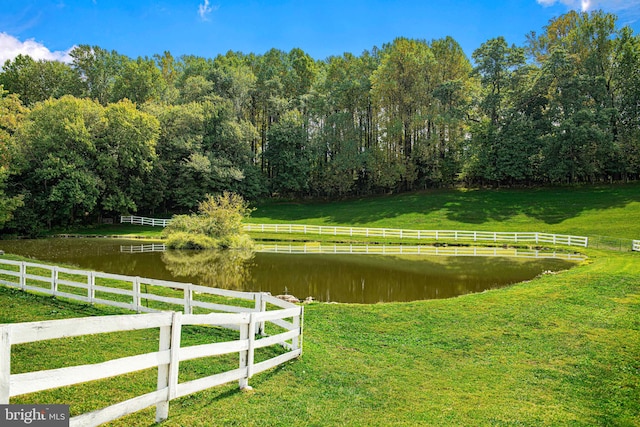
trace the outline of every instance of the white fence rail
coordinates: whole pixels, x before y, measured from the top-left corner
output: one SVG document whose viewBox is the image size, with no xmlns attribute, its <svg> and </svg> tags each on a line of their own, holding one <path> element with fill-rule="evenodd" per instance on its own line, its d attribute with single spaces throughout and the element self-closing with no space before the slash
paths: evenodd
<svg viewBox="0 0 640 427">
<path fill-rule="evenodd" d="M 244 224 L 244 230 L 250 232 L 291 233 L 342 236 L 354 236 L 411 239 L 421 240 L 425 239 L 434 240 L 486 242 L 502 242 L 547 244 L 588 247 L 588 238 L 583 236 L 564 235 L 533 232 L 504 232 L 437 230 L 420 230 L 331 226 L 323 226 L 296 224 Z M 121 223 L 149 225 L 165 226 L 171 221 L 166 219 L 158 219 L 130 216 L 122 216 Z"/>
<path fill-rule="evenodd" d="M 166 245 L 164 244 L 146 244 L 142 245 L 120 245 L 120 251 L 124 253 L 137 253 L 158 252 L 163 252 L 167 250 Z"/>
<path fill-rule="evenodd" d="M 633 243 L 633 251 L 640 251 L 640 240 L 634 240 Z"/>
<path fill-rule="evenodd" d="M 586 260 L 586 256 L 578 254 L 562 253 L 551 251 L 512 249 L 492 247 L 442 247 L 395 245 L 347 245 L 315 244 L 290 244 L 275 243 L 271 244 L 257 244 L 254 250 L 258 252 L 300 254 L 327 254 L 402 255 L 441 256 L 513 257 L 524 258 L 549 258 L 577 261 Z M 166 246 L 159 244 L 153 245 L 142 245 L 120 246 L 120 252 L 127 253 L 160 252 L 166 250 Z"/>
<path fill-rule="evenodd" d="M 436 256 L 461 256 L 539 258 L 550 258 L 580 261 L 585 260 L 586 256 L 578 254 L 563 253 L 535 250 L 508 249 L 492 247 L 441 247 L 394 245 L 332 245 L 268 244 L 258 244 L 256 250 L 260 252 L 306 254 L 366 254 L 389 255 L 413 255 Z"/>
<path fill-rule="evenodd" d="M 92 303 L 99 303 L 138 311 L 155 312 L 151 314 L 96 317 L 0 325 L 0 404 L 8 404 L 10 397 L 124 374 L 145 369 L 158 367 L 158 387 L 156 391 L 89 413 L 82 414 L 71 419 L 71 426 L 96 426 L 156 404 L 156 421 L 167 419 L 169 400 L 236 380 L 241 388 L 247 387 L 250 376 L 300 356 L 302 352 L 302 326 L 303 308 L 276 298 L 267 293 L 254 293 L 223 290 L 189 284 L 69 269 L 53 266 L 0 259 L 0 283 L 7 286 Z M 10 375 L 11 346 L 23 343 L 82 335 L 141 329 L 160 328 L 159 351 L 90 365 L 69 367 Z M 178 383 L 179 361 L 217 355 L 239 353 L 239 368 L 184 383 Z M 179 347 L 181 326 L 193 324 L 218 326 L 239 331 L 239 340 L 183 348 Z M 287 352 L 258 363 L 254 362 L 255 349 L 275 345 L 283 346 Z M 183 308 L 184 313 L 163 311 L 142 304 L 143 299 Z M 230 305 L 210 300 L 218 297 L 248 300 L 246 306 Z M 277 329 L 275 335 L 268 336 L 265 331 L 267 323 Z M 202 310 L 204 314 L 193 314 L 194 309 Z M 256 334 L 267 337 L 256 341 Z M 120 286 L 127 283 L 130 288 Z"/>
<path fill-rule="evenodd" d="M 122 223 L 127 223 L 137 225 L 158 226 L 162 227 L 166 227 L 171 221 L 171 219 L 159 219 L 143 217 L 135 216 L 121 216 L 120 221 Z"/>
<path fill-rule="evenodd" d="M 458 241 L 495 242 L 532 243 L 540 244 L 544 243 L 562 245 L 588 247 L 588 238 L 583 236 L 561 235 L 533 232 L 496 232 L 474 231 L 436 230 L 420 230 L 348 227 L 334 226 L 323 226 L 292 224 L 245 224 L 244 231 L 258 232 L 287 233 L 352 236 L 410 239 L 451 240 Z"/>
</svg>

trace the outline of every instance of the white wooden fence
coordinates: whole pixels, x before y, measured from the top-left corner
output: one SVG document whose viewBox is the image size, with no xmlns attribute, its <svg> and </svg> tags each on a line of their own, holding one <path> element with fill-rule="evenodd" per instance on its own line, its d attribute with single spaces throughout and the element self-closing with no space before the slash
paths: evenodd
<svg viewBox="0 0 640 427">
<path fill-rule="evenodd" d="M 290 244 L 274 243 L 272 244 L 258 244 L 256 250 L 260 252 L 304 254 L 367 254 L 390 255 L 413 255 L 436 256 L 461 256 L 539 258 L 550 258 L 580 261 L 587 259 L 584 255 L 551 251 L 508 249 L 492 247 L 444 247 L 393 245 L 345 245 L 315 244 Z"/>
<path fill-rule="evenodd" d="M 165 244 L 145 244 L 141 245 L 120 245 L 120 251 L 126 253 L 138 253 L 159 252 L 163 252 L 167 249 Z"/>
<path fill-rule="evenodd" d="M 634 240 L 633 243 L 633 251 L 640 251 L 640 240 Z"/>
<path fill-rule="evenodd" d="M 276 298 L 267 293 L 253 293 L 221 290 L 189 284 L 67 269 L 59 267 L 0 259 L 0 283 L 8 286 L 82 301 L 157 313 L 130 315 L 95 317 L 0 325 L 0 404 L 8 404 L 10 397 L 106 378 L 151 368 L 158 368 L 158 385 L 156 391 L 92 412 L 79 415 L 71 419 L 71 426 L 95 426 L 151 406 L 156 405 L 156 422 L 167 418 L 170 400 L 215 386 L 237 380 L 241 388 L 245 388 L 253 375 L 300 356 L 302 352 L 302 328 L 303 308 Z M 17 344 L 83 335 L 144 329 L 160 328 L 159 351 L 112 360 L 102 363 L 10 375 L 11 347 Z M 184 383 L 178 383 L 179 361 L 215 356 L 232 353 L 239 353 L 239 368 Z M 239 331 L 239 340 L 180 348 L 180 333 L 182 325 L 196 325 L 218 326 Z M 254 362 L 255 350 L 275 345 L 283 346 L 287 352 L 258 363 Z M 202 297 L 221 297 L 249 300 L 251 307 L 235 306 L 194 299 L 196 295 Z M 143 299 L 184 307 L 184 313 L 159 310 L 142 305 Z M 154 294 L 142 289 L 145 284 L 161 289 L 185 293 L 182 298 Z M 130 283 L 131 289 L 96 284 L 96 278 Z M 131 300 L 126 302 L 100 297 L 96 293 L 123 296 Z M 276 335 L 266 336 L 265 324 L 273 324 L 277 328 Z M 218 313 L 193 314 L 194 307 Z M 69 279 L 78 276 L 87 278 L 84 283 Z M 81 289 L 86 295 L 75 294 L 70 289 Z M 256 334 L 267 337 L 256 340 Z"/>
<path fill-rule="evenodd" d="M 411 239 L 421 240 L 426 239 L 433 240 L 487 242 L 502 242 L 547 244 L 588 247 L 588 238 L 583 236 L 563 235 L 533 232 L 501 232 L 450 230 L 422 230 L 350 227 L 336 226 L 323 226 L 296 224 L 244 224 L 244 230 L 250 232 L 286 233 L 343 236 L 354 236 Z M 161 220 L 149 218 L 129 216 L 123 216 L 120 223 L 126 223 L 165 226 L 171 220 Z"/>
<path fill-rule="evenodd" d="M 396 245 L 372 245 L 304 244 L 273 243 L 269 244 L 256 244 L 254 250 L 258 252 L 300 254 L 343 254 L 402 255 L 443 256 L 473 256 L 496 257 L 541 258 L 563 259 L 574 261 L 584 260 L 588 257 L 580 254 L 562 253 L 551 251 L 529 250 L 489 247 L 443 247 Z M 165 245 L 156 244 L 152 245 L 142 245 L 120 246 L 120 252 L 127 253 L 160 252 L 167 250 Z"/>
<path fill-rule="evenodd" d="M 165 227 L 171 222 L 171 219 L 159 219 L 143 217 L 135 216 L 121 216 L 120 223 L 128 223 L 138 225 L 156 226 Z"/>
</svg>

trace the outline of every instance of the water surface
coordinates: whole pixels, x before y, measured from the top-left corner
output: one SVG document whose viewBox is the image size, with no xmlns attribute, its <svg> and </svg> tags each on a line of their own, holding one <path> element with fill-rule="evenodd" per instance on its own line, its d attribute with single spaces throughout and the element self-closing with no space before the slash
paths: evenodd
<svg viewBox="0 0 640 427">
<path fill-rule="evenodd" d="M 176 281 L 235 290 L 270 292 L 275 295 L 288 293 L 302 299 L 310 296 L 321 302 L 368 303 L 446 298 L 496 288 L 531 279 L 545 271 L 558 271 L 572 267 L 576 263 L 557 259 L 529 259 L 498 257 L 436 257 L 416 256 L 283 254 L 224 251 L 175 251 L 140 253 L 122 253 L 121 246 L 140 244 L 140 241 L 90 238 L 86 239 L 55 239 L 0 241 L 0 248 L 6 252 L 50 262 L 69 264 L 80 268 L 133 276 Z"/>
</svg>

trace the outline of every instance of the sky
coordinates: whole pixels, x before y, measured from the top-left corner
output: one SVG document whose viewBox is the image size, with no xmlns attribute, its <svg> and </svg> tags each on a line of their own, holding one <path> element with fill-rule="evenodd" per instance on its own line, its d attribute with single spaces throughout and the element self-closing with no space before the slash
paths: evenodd
<svg viewBox="0 0 640 427">
<path fill-rule="evenodd" d="M 319 60 L 348 52 L 359 55 L 365 50 L 391 42 L 397 37 L 431 40 L 451 36 L 460 44 L 468 56 L 483 43 L 494 37 L 504 36 L 508 43 L 523 46 L 527 32 L 540 32 L 549 20 L 571 10 L 588 11 L 599 9 L 617 14 L 619 26 L 630 25 L 636 34 L 640 34 L 640 0 L 506 0 L 502 1 L 422 0 L 335 0 L 314 1 L 292 0 L 3 0 L 0 9 L 0 65 L 22 52 L 35 58 L 70 62 L 69 52 L 75 46 L 83 44 L 116 51 L 132 58 L 150 56 L 170 51 L 173 56 L 194 55 L 211 58 L 231 50 L 246 53 L 262 54 L 272 48 L 288 51 L 297 47 Z"/>
</svg>

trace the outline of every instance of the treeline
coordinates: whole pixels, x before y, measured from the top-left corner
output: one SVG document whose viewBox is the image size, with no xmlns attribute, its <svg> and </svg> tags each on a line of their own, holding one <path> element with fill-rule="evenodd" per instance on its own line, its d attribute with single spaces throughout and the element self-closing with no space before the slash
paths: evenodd
<svg viewBox="0 0 640 427">
<path fill-rule="evenodd" d="M 525 46 L 510 45 L 501 37 L 489 40 L 472 53 L 473 63 L 451 37 L 430 41 L 401 38 L 356 56 L 349 53 L 316 61 L 299 48 L 286 52 L 273 49 L 261 55 L 230 52 L 212 59 L 193 56 L 173 57 L 170 53 L 135 59 L 95 46 L 77 46 L 71 53 L 71 64 L 18 57 L 5 63 L 0 76 L 3 93 L 0 99 L 0 227 L 33 234 L 42 228 L 124 213 L 192 212 L 207 195 L 232 191 L 252 200 L 263 197 L 339 197 L 457 185 L 538 185 L 639 179 L 640 171 L 640 38 L 628 27 L 618 28 L 615 16 L 598 11 L 587 14 L 572 12 L 554 19 L 539 33 L 529 33 Z"/>
</svg>

